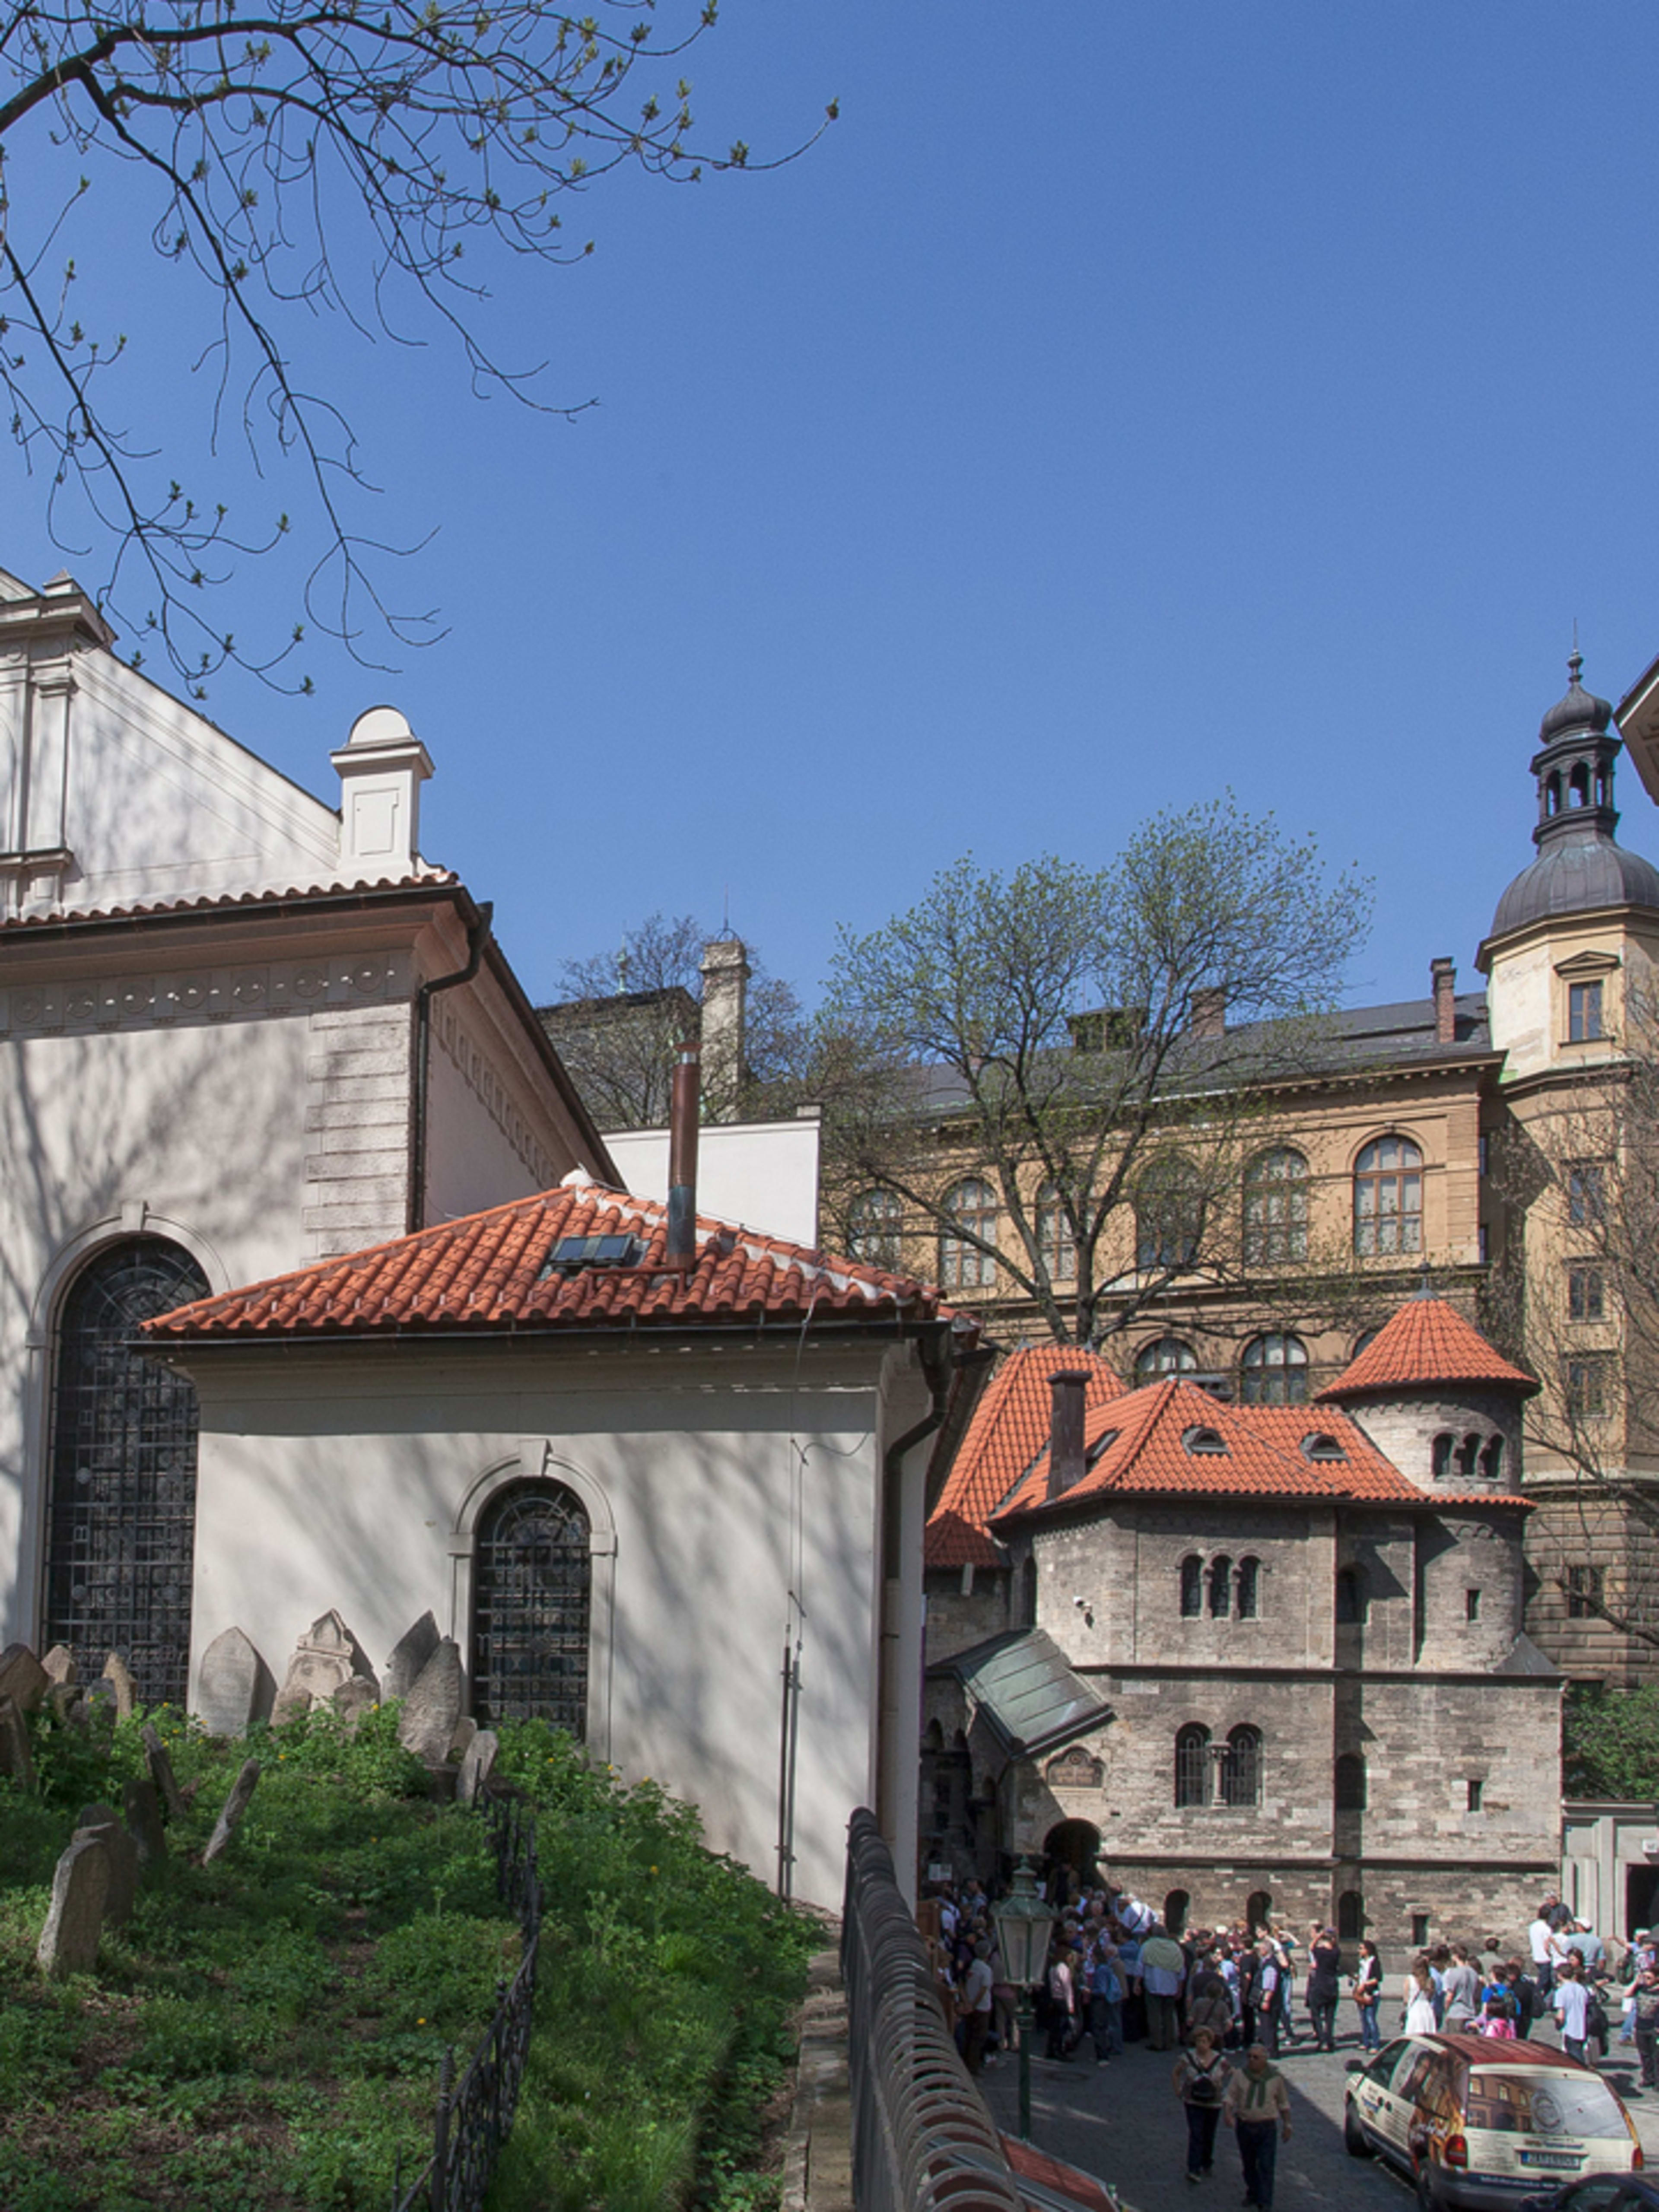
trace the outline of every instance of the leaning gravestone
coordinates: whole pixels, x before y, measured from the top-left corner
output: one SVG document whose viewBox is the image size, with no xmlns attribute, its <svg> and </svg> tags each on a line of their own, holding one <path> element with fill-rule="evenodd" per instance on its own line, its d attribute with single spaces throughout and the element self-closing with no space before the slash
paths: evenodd
<svg viewBox="0 0 1659 2212">
<path fill-rule="evenodd" d="M 78 1680 L 78 1668 L 72 1653 L 67 1646 L 58 1644 L 47 1651 L 40 1663 L 51 1684 L 74 1683 Z"/>
<path fill-rule="evenodd" d="M 445 1764 L 462 1711 L 463 1683 L 459 1649 L 453 1638 L 441 1639 L 406 1695 L 398 1727 L 398 1739 L 404 1747 L 431 1768 Z"/>
<path fill-rule="evenodd" d="M 57 1863 L 48 1916 L 37 1950 L 37 1961 L 50 1978 L 63 1979 L 74 1973 L 90 1972 L 94 1966 L 110 1883 L 110 1857 L 104 1842 L 88 1835 L 74 1839 Z"/>
<path fill-rule="evenodd" d="M 137 1684 L 127 1665 L 118 1654 L 112 1651 L 107 1654 L 101 1677 L 110 1684 L 118 1718 L 128 1718 L 134 1713 L 137 1702 Z"/>
<path fill-rule="evenodd" d="M 375 1686 L 372 1681 L 360 1675 L 355 1675 L 334 1692 L 331 1702 L 341 1718 L 348 1734 L 355 1735 L 365 1713 L 374 1709 L 380 1702 Z"/>
<path fill-rule="evenodd" d="M 256 1647 L 240 1627 L 231 1627 L 215 1638 L 204 1655 L 198 1680 L 197 1715 L 208 1734 L 219 1738 L 243 1735 L 252 1721 L 268 1712 L 275 1687 L 273 1678 Z"/>
<path fill-rule="evenodd" d="M 258 1760 L 250 1759 L 245 1762 L 227 1799 L 204 1855 L 203 1864 L 210 1863 L 225 1850 L 253 1795 L 261 1771 Z"/>
<path fill-rule="evenodd" d="M 462 1759 L 457 1785 L 457 1797 L 461 1803 L 470 1805 L 486 1787 L 499 1751 L 499 1740 L 494 1731 L 483 1729 L 476 1732 L 467 1747 Z"/>
<path fill-rule="evenodd" d="M 447 1755 L 452 1759 L 463 1760 L 469 1747 L 477 1732 L 477 1723 L 471 1716 L 463 1713 L 457 1723 Z"/>
<path fill-rule="evenodd" d="M 384 1670 L 383 1690 L 386 1700 L 405 1697 L 439 1645 L 441 1640 L 433 1613 L 428 1609 L 406 1631 L 388 1658 Z"/>
<path fill-rule="evenodd" d="M 9 1696 L 24 1713 L 39 1707 L 48 1689 L 49 1676 L 32 1650 L 23 1644 L 12 1644 L 0 1652 L 0 1696 Z"/>
<path fill-rule="evenodd" d="M 23 1790 L 33 1790 L 35 1778 L 28 1733 L 23 1714 L 16 1702 L 9 1695 L 0 1695 L 0 1772 L 9 1776 Z"/>
<path fill-rule="evenodd" d="M 379 1688 L 360 1645 L 337 1611 L 331 1610 L 315 1621 L 296 1646 L 283 1687 L 276 1698 L 271 1717 L 275 1725 L 309 1711 L 313 1704 L 325 1704 L 355 1674 L 373 1682 L 378 1697 Z"/>
<path fill-rule="evenodd" d="M 142 1866 L 161 1863 L 167 1855 L 156 1789 L 152 1782 L 145 1779 L 131 1781 L 125 1785 L 123 1798 L 125 1826 L 136 1842 Z"/>
<path fill-rule="evenodd" d="M 77 1682 L 71 1680 L 51 1683 L 46 1694 L 46 1704 L 60 1723 L 67 1723 L 72 1718 L 84 1718 L 84 1703 L 82 1689 Z"/>
<path fill-rule="evenodd" d="M 121 1824 L 111 1808 L 95 1807 L 84 1811 L 76 1825 L 75 1841 L 89 1836 L 103 1844 L 109 1857 L 109 1881 L 104 1917 L 112 1927 L 125 1926 L 131 1917 L 136 1899 L 139 1874 L 139 1856 L 137 1843 Z M 103 1813 L 108 1817 L 94 1820 L 88 1816 L 93 1813 Z"/>
<path fill-rule="evenodd" d="M 142 1729 L 142 1737 L 148 1772 L 170 1820 L 183 1819 L 187 1812 L 187 1803 L 178 1782 L 168 1754 L 154 1725 L 147 1723 Z"/>
</svg>

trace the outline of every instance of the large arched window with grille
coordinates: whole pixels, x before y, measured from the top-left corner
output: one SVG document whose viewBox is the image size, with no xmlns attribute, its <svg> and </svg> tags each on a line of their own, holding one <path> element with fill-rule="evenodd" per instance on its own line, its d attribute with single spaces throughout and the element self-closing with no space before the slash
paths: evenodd
<svg viewBox="0 0 1659 2212">
<path fill-rule="evenodd" d="M 1179 1808 L 1206 1805 L 1210 1800 L 1211 1771 L 1210 1730 L 1200 1723 L 1191 1723 L 1180 1729 L 1176 1739 L 1174 1804 Z"/>
<path fill-rule="evenodd" d="M 996 1195 L 988 1182 L 973 1176 L 957 1182 L 946 1194 L 943 1203 L 949 1224 L 939 1236 L 939 1282 L 947 1291 L 992 1286 L 995 1281 L 996 1262 L 993 1254 L 998 1237 L 998 1207 Z"/>
<path fill-rule="evenodd" d="M 1241 1364 L 1241 1398 L 1246 1405 L 1292 1405 L 1306 1403 L 1309 1391 L 1308 1358 L 1305 1344 L 1294 1334 L 1271 1333 L 1257 1336 L 1245 1346 Z"/>
<path fill-rule="evenodd" d="M 1135 1356 L 1134 1372 L 1137 1383 L 1152 1382 L 1166 1376 L 1196 1371 L 1197 1356 L 1189 1343 L 1172 1336 L 1163 1336 L 1143 1346 Z"/>
<path fill-rule="evenodd" d="M 1356 1162 L 1353 1182 L 1353 1238 L 1355 1253 L 1364 1255 L 1415 1253 L 1422 1249 L 1422 1152 L 1417 1145 L 1405 1137 L 1391 1133 L 1374 1140 L 1362 1150 Z"/>
<path fill-rule="evenodd" d="M 901 1266 L 903 1205 L 896 1194 L 876 1188 L 855 1195 L 848 1208 L 849 1255 L 865 1264 L 896 1273 Z"/>
<path fill-rule="evenodd" d="M 1181 1272 L 1191 1267 L 1196 1261 L 1203 1231 L 1203 1194 L 1192 1162 L 1176 1153 L 1152 1162 L 1139 1179 L 1134 1197 L 1137 1267 L 1144 1272 Z"/>
<path fill-rule="evenodd" d="M 1049 1281 L 1055 1283 L 1075 1281 L 1077 1274 L 1077 1248 L 1074 1234 L 1057 1187 L 1051 1181 L 1043 1184 L 1036 1195 L 1036 1222 L 1040 1261 Z"/>
<path fill-rule="evenodd" d="M 484 1727 L 507 1718 L 543 1719 L 580 1738 L 586 1734 L 591 1601 L 590 1525 L 580 1500 L 562 1484 L 516 1483 L 495 1494 L 479 1517 L 476 1538 L 471 1672 L 475 1716 Z"/>
<path fill-rule="evenodd" d="M 1247 1164 L 1243 1179 L 1243 1253 L 1248 1264 L 1273 1265 L 1303 1262 L 1308 1255 L 1308 1161 L 1297 1150 L 1281 1146 L 1261 1152 Z"/>
<path fill-rule="evenodd" d="M 190 1253 L 163 1239 L 141 1236 L 105 1247 L 76 1274 L 60 1307 L 56 1340 L 46 1540 L 45 1643 L 68 1645 L 83 1670 L 96 1674 L 111 1650 L 125 1660 L 144 1702 L 184 1704 L 187 1695 L 198 1427 L 197 1391 L 189 1378 L 133 1349 L 141 1322 L 208 1294 L 208 1281 Z"/>
<path fill-rule="evenodd" d="M 1241 1724 L 1230 1730 L 1221 1761 L 1221 1797 L 1228 1806 L 1247 1808 L 1260 1805 L 1261 1795 L 1262 1736 L 1261 1729 L 1250 1724 Z"/>
</svg>

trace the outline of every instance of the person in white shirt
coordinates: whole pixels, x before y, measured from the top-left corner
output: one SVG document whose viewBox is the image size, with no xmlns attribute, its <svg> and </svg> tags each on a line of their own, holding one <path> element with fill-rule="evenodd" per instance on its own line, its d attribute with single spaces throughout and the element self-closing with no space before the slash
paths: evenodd
<svg viewBox="0 0 1659 2212">
<path fill-rule="evenodd" d="M 1528 1933 L 1535 1981 L 1541 1995 L 1547 1996 L 1552 1985 L 1553 1973 L 1550 1943 L 1552 1931 L 1545 1906 L 1540 1906 L 1538 1915 L 1529 1926 Z"/>
<path fill-rule="evenodd" d="M 1579 1978 L 1577 1966 L 1571 1962 L 1559 1972 L 1552 2002 L 1560 2028 L 1562 2047 L 1568 2056 L 1582 2062 L 1586 2058 L 1589 1991 L 1584 1982 Z"/>
</svg>

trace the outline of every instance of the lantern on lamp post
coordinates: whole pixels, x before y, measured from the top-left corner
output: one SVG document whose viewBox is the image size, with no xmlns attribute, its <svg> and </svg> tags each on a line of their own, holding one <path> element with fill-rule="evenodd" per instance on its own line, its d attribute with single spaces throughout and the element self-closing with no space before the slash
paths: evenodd
<svg viewBox="0 0 1659 2212">
<path fill-rule="evenodd" d="M 1010 1893 L 992 1908 L 1006 1976 L 1018 1991 L 1017 2015 L 1019 2040 L 1019 2135 L 1029 2142 L 1031 2135 L 1030 2108 L 1030 2044 L 1035 2026 L 1030 1992 L 1045 1972 L 1054 1913 L 1038 1894 L 1034 1871 L 1024 1858 L 1015 1871 Z"/>
</svg>

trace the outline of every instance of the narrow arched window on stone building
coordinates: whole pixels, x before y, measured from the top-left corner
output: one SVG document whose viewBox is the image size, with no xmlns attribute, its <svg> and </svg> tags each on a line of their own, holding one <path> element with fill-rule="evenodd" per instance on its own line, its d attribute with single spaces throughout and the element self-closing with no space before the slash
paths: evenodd
<svg viewBox="0 0 1659 2212">
<path fill-rule="evenodd" d="M 1453 1433 L 1443 1431 L 1436 1435 L 1431 1446 L 1432 1458 L 1431 1464 L 1433 1479 L 1443 1481 L 1451 1475 L 1456 1440 Z"/>
<path fill-rule="evenodd" d="M 1198 1554 L 1191 1554 L 1182 1561 L 1180 1573 L 1180 1611 L 1182 1618 L 1194 1618 L 1201 1615 L 1203 1608 L 1203 1562 Z"/>
<path fill-rule="evenodd" d="M 1497 1482 L 1502 1479 L 1504 1467 L 1505 1441 L 1502 1435 L 1493 1435 L 1487 1442 L 1480 1455 L 1480 1474 L 1489 1481 Z"/>
<path fill-rule="evenodd" d="M 1231 1807 L 1246 1808 L 1258 1806 L 1261 1798 L 1263 1738 L 1260 1729 L 1250 1724 L 1238 1724 L 1229 1732 L 1226 1748 L 1221 1762 L 1221 1794 L 1224 1802 Z"/>
<path fill-rule="evenodd" d="M 1206 1805 L 1211 1799 L 1211 1732 L 1203 1724 L 1191 1723 L 1179 1730 L 1176 1741 L 1174 1803 L 1179 1808 Z"/>
<path fill-rule="evenodd" d="M 1260 1560 L 1252 1556 L 1245 1556 L 1238 1564 L 1237 1581 L 1237 1617 L 1242 1620 L 1252 1620 L 1258 1617 L 1259 1603 Z"/>
<path fill-rule="evenodd" d="M 1338 1811 L 1364 1811 L 1367 1802 L 1367 1781 L 1365 1762 L 1362 1753 L 1348 1753 L 1338 1756 L 1334 1768 L 1334 1808 Z"/>
<path fill-rule="evenodd" d="M 1212 1561 L 1209 1571 L 1209 1607 L 1212 1618 L 1226 1619 L 1231 1612 L 1232 1581 L 1231 1565 L 1230 1557 L 1219 1554 Z"/>
</svg>

